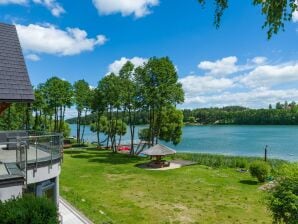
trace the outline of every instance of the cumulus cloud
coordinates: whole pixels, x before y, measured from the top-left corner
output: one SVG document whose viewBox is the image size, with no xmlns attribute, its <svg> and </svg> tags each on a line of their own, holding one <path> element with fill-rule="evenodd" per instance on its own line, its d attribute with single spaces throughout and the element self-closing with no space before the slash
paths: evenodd
<svg viewBox="0 0 298 224">
<path fill-rule="evenodd" d="M 229 56 L 231 57 L 226 57 L 219 60 L 213 61 L 215 62 L 209 61 L 203 61 L 198 64 L 198 68 L 203 69 L 201 70 L 206 70 L 208 75 L 221 76 L 223 76 L 234 73 L 238 71 L 238 68 L 236 64 L 238 60 L 238 58 L 234 56 Z"/>
<path fill-rule="evenodd" d="M 27 26 L 17 24 L 16 26 L 22 47 L 26 51 L 33 53 L 44 53 L 63 56 L 80 54 L 82 52 L 87 51 L 91 51 L 97 46 L 103 45 L 107 40 L 104 35 L 99 35 L 95 38 L 87 38 L 87 32 L 78 28 L 66 28 L 66 30 L 61 30 L 50 24 L 46 25 L 41 25 L 31 24 Z"/>
<path fill-rule="evenodd" d="M 292 16 L 294 17 L 292 17 L 294 22 L 298 22 L 298 11 L 295 11 Z"/>
<path fill-rule="evenodd" d="M 295 63 L 291 63 L 276 65 L 264 65 L 256 67 L 255 69 L 246 74 L 241 78 L 240 82 L 248 86 L 253 87 L 258 87 L 262 86 L 265 87 L 269 87 L 280 84 L 293 82 L 294 81 L 298 81 L 298 62 L 293 62 Z"/>
<path fill-rule="evenodd" d="M 292 18 L 293 22 L 298 22 L 298 11 L 297 9 L 294 13 L 293 11 Z M 296 3 L 295 4 L 298 6 L 298 0 L 294 2 Z"/>
<path fill-rule="evenodd" d="M 93 0 L 93 4 L 97 9 L 100 14 L 104 15 L 108 15 L 117 13 L 121 13 L 123 17 L 124 16 L 133 15 L 137 18 L 143 17 L 151 13 L 150 8 L 159 4 L 159 0 L 107 0 Z"/>
<path fill-rule="evenodd" d="M 27 0 L 0 0 L 0 5 L 11 4 L 20 4 L 20 5 L 28 3 L 27 2 Z"/>
<path fill-rule="evenodd" d="M 26 57 L 28 60 L 35 61 L 39 61 L 40 59 L 40 57 L 38 55 L 34 54 L 30 54 L 26 55 Z"/>
<path fill-rule="evenodd" d="M 121 59 L 115 61 L 108 66 L 108 73 L 106 75 L 113 73 L 118 74 L 121 69 L 126 62 L 130 61 L 136 67 L 142 66 L 148 59 L 143 58 L 139 57 L 135 57 L 131 58 L 122 57 Z"/>
<path fill-rule="evenodd" d="M 248 62 L 241 64 L 236 64 L 238 60 L 236 56 L 231 56 L 211 62 L 212 61 L 204 61 L 199 64 L 199 68 L 205 70 L 205 74 L 201 75 L 197 75 L 191 74 L 179 80 L 182 84 L 185 94 L 185 103 L 181 106 L 184 108 L 192 108 L 217 106 L 219 107 L 231 105 L 239 105 L 257 108 L 266 107 L 270 104 L 280 101 L 291 100 L 298 101 L 298 89 L 294 89 L 293 86 L 298 85 L 298 61 L 292 61 L 284 63 L 274 64 L 270 64 L 266 57 L 259 56 L 245 60 Z M 231 76 L 228 74 L 234 74 Z"/>
<path fill-rule="evenodd" d="M 34 3 L 43 5 L 44 6 L 50 10 L 53 16 L 59 17 L 61 14 L 65 13 L 65 11 L 63 7 L 55 0 L 33 0 Z"/>
<path fill-rule="evenodd" d="M 42 5 L 47 8 L 47 9 L 51 11 L 52 15 L 58 17 L 65 12 L 64 8 L 62 7 L 60 3 L 59 3 L 55 0 L 32 0 L 33 3 Z M 0 0 L 0 5 L 11 4 L 27 5 L 27 4 L 32 1 L 26 0 Z"/>
<path fill-rule="evenodd" d="M 267 108 L 270 103 L 273 104 L 277 102 L 282 102 L 290 99 L 298 102 L 298 89 L 275 90 L 264 88 L 259 89 L 253 89 L 249 91 L 245 92 L 226 92 L 222 94 L 212 95 L 208 95 L 198 96 L 190 98 L 187 98 L 183 106 L 188 108 L 201 107 L 216 107 L 214 106 L 220 107 L 234 105 L 241 105 L 246 107 L 259 108 Z"/>
<path fill-rule="evenodd" d="M 179 81 L 182 85 L 186 95 L 191 96 L 202 94 L 218 92 L 218 93 L 229 88 L 233 87 L 234 83 L 231 79 L 221 78 L 216 78 L 209 76 L 202 76 L 190 75 L 180 79 Z"/>
<path fill-rule="evenodd" d="M 257 64 L 258 65 L 263 64 L 267 62 L 267 58 L 266 57 L 258 56 L 256 58 L 255 56 L 252 60 L 251 58 L 252 63 Z"/>
</svg>

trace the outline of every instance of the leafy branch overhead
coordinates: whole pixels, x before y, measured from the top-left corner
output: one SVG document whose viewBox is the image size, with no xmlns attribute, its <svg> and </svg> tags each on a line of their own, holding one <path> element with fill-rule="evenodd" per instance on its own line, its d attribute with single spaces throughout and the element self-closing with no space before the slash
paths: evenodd
<svg viewBox="0 0 298 224">
<path fill-rule="evenodd" d="M 261 6 L 261 14 L 266 17 L 265 21 L 262 27 L 267 29 L 267 36 L 269 40 L 273 36 L 271 35 L 277 34 L 280 30 L 284 31 L 285 23 L 292 20 L 292 16 L 294 12 L 298 9 L 298 4 L 297 0 L 252 0 L 253 6 Z M 216 28 L 220 28 L 221 19 L 225 10 L 228 8 L 228 0 L 215 0 L 215 5 L 214 24 Z M 198 0 L 199 3 L 204 6 L 207 0 Z"/>
</svg>

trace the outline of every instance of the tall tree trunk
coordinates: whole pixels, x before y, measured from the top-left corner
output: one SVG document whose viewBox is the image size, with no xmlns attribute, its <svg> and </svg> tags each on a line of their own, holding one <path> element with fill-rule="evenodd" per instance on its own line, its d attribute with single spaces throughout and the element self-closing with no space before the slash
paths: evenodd
<svg viewBox="0 0 298 224">
<path fill-rule="evenodd" d="M 58 122 L 59 127 L 58 125 L 59 132 L 62 132 L 63 122 L 64 118 L 63 115 L 64 111 L 63 113 L 64 107 L 65 106 L 60 106 L 59 111 L 60 114 L 59 119 L 59 124 Z"/>
<path fill-rule="evenodd" d="M 64 127 L 64 123 L 65 115 L 66 105 L 63 106 L 62 116 L 61 127 L 60 128 L 62 131 L 63 132 Z"/>
<path fill-rule="evenodd" d="M 84 139 L 85 129 L 86 123 L 87 109 L 85 109 L 84 120 L 83 128 L 81 138 L 81 142 L 84 142 L 83 137 Z"/>
<path fill-rule="evenodd" d="M 80 134 L 81 120 L 81 110 L 78 109 L 77 124 L 77 143 L 80 144 Z"/>
<path fill-rule="evenodd" d="M 96 117 L 96 131 L 97 141 L 97 145 L 100 146 L 100 130 L 99 132 L 100 128 L 100 118 L 98 110 L 96 113 L 97 114 Z"/>
</svg>

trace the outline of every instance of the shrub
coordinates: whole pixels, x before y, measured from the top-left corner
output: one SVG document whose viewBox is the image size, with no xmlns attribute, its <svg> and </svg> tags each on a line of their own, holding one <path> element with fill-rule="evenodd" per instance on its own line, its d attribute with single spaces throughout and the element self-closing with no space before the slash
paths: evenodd
<svg viewBox="0 0 298 224">
<path fill-rule="evenodd" d="M 269 193 L 268 202 L 268 206 L 272 213 L 273 214 L 274 222 L 278 223 L 297 224 L 298 220 L 298 163 L 294 164 L 287 164 L 282 166 L 279 171 L 277 178 L 277 184 Z"/>
<path fill-rule="evenodd" d="M 249 169 L 252 176 L 257 178 L 259 182 L 264 182 L 266 179 L 269 173 L 270 169 L 270 167 L 266 162 L 262 161 L 255 161 L 251 163 Z"/>
<path fill-rule="evenodd" d="M 51 201 L 45 198 L 38 198 L 32 195 L 25 195 L 24 197 L 10 200 L 4 203 L 0 202 L 0 223 L 3 224 L 59 224 L 56 205 Z"/>
</svg>

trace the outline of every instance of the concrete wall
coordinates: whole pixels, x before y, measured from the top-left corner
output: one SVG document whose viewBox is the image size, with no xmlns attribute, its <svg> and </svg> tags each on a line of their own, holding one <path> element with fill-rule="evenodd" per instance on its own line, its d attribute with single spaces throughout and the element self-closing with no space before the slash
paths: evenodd
<svg viewBox="0 0 298 224">
<path fill-rule="evenodd" d="M 48 166 L 42 167 L 37 168 L 37 169 L 36 173 L 33 169 L 27 171 L 27 184 L 37 183 L 40 182 L 50 179 L 54 178 L 60 175 L 61 168 L 60 163 L 55 163 L 57 164 L 53 164 L 52 167 Z"/>
<path fill-rule="evenodd" d="M 7 200 L 12 198 L 16 198 L 22 196 L 22 185 L 17 185 L 19 186 L 11 186 L 0 188 L 0 200 L 3 202 Z"/>
</svg>

